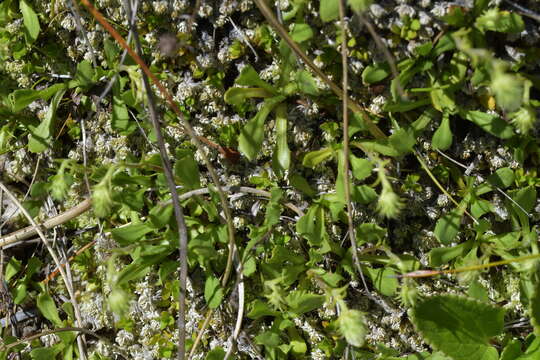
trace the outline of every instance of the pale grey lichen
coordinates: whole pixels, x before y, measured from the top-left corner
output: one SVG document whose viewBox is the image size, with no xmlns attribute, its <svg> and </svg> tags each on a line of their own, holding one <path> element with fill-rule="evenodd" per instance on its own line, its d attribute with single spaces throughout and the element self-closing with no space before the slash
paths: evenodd
<svg viewBox="0 0 540 360">
<path fill-rule="evenodd" d="M 439 195 L 437 198 L 437 204 L 439 207 L 443 207 L 448 205 L 450 201 L 448 197 L 444 194 L 439 194 Z"/>
<path fill-rule="evenodd" d="M 384 7 L 376 3 L 372 4 L 371 3 L 369 10 L 372 15 L 376 18 L 379 18 L 387 14 L 387 12 Z"/>
</svg>

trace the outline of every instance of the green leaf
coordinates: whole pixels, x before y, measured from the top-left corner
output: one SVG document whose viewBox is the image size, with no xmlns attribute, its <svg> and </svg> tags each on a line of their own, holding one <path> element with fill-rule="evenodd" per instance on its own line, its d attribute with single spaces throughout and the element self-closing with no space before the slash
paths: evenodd
<svg viewBox="0 0 540 360">
<path fill-rule="evenodd" d="M 391 144 L 388 139 L 384 139 L 375 141 L 371 140 L 365 140 L 361 141 L 351 142 L 351 145 L 355 146 L 361 149 L 364 149 L 369 152 L 376 152 L 386 156 L 395 157 L 400 156 L 400 152 Z"/>
<path fill-rule="evenodd" d="M 462 111 L 459 115 L 463 118 L 473 122 L 487 132 L 502 139 L 506 139 L 510 138 L 514 136 L 514 132 L 513 127 L 500 117 L 497 115 L 490 114 L 478 111 Z"/>
<path fill-rule="evenodd" d="M 261 146 L 264 139 L 265 127 L 265 121 L 269 114 L 274 108 L 276 105 L 286 98 L 282 96 L 278 96 L 276 97 L 270 98 L 265 101 L 262 107 L 259 111 L 242 129 L 239 139 L 239 150 L 251 161 L 255 160 L 258 155 L 259 155 Z"/>
<path fill-rule="evenodd" d="M 462 27 L 465 26 L 466 22 L 466 15 L 462 9 L 461 7 L 457 6 L 455 7 L 450 7 L 448 13 L 448 14 L 443 17 L 443 20 L 450 25 L 458 27 Z"/>
<path fill-rule="evenodd" d="M 123 99 L 119 96 L 114 95 L 112 101 L 112 111 L 111 128 L 119 132 L 121 134 L 126 135 L 131 131 L 127 131 L 130 129 L 130 122 L 128 110 L 126 105 Z"/>
<path fill-rule="evenodd" d="M 325 148 L 310 152 L 305 155 L 302 161 L 302 164 L 307 167 L 311 168 L 315 168 L 318 164 L 326 160 L 332 156 L 333 155 L 333 151 L 331 148 L 327 147 L 328 148 Z"/>
<path fill-rule="evenodd" d="M 520 189 L 516 191 L 512 191 L 510 195 L 514 201 L 518 203 L 526 212 L 530 212 L 533 208 L 536 202 L 536 198 L 537 194 L 534 184 Z M 514 204 L 512 204 L 514 211 L 522 213 L 523 211 Z"/>
<path fill-rule="evenodd" d="M 363 71 L 361 76 L 364 84 L 371 84 L 379 82 L 388 77 L 391 73 L 390 69 L 387 63 L 376 63 L 378 64 L 368 65 Z"/>
<path fill-rule="evenodd" d="M 540 337 L 536 337 L 528 346 L 524 354 L 515 360 L 535 360 L 539 358 L 540 354 Z"/>
<path fill-rule="evenodd" d="M 312 197 L 316 195 L 316 191 L 312 188 L 304 177 L 298 174 L 294 174 L 289 177 L 289 182 L 291 186 L 292 186 L 306 195 L 310 197 Z"/>
<path fill-rule="evenodd" d="M 28 261 L 26 266 L 26 270 L 24 278 L 23 277 L 24 281 L 30 280 L 32 276 L 38 272 L 43 264 L 41 260 L 39 258 L 35 257 L 31 257 Z"/>
<path fill-rule="evenodd" d="M 226 352 L 222 349 L 224 348 L 217 346 L 219 347 L 214 348 L 208 352 L 205 358 L 205 360 L 222 360 L 225 358 L 226 354 Z"/>
<path fill-rule="evenodd" d="M 356 179 L 360 181 L 366 178 L 371 175 L 373 169 L 373 165 L 368 159 L 358 158 L 351 153 L 349 157 L 353 175 Z"/>
<path fill-rule="evenodd" d="M 353 201 L 358 202 L 364 205 L 366 205 L 374 201 L 378 196 L 375 190 L 367 185 L 362 185 L 358 186 L 353 186 L 351 190 L 351 197 Z"/>
<path fill-rule="evenodd" d="M 324 209 L 319 205 L 312 205 L 304 216 L 299 219 L 296 225 L 296 229 L 299 235 L 303 236 L 304 238 L 308 240 L 309 244 L 313 246 L 321 246 L 328 238 L 328 234 L 325 227 L 325 216 Z"/>
<path fill-rule="evenodd" d="M 82 60 L 77 66 L 76 74 L 75 75 L 75 79 L 81 87 L 87 88 L 93 84 L 96 73 L 89 60 Z"/>
<path fill-rule="evenodd" d="M 188 189 L 197 189 L 201 187 L 200 182 L 200 177 L 198 164 L 194 158 L 194 154 L 191 150 L 185 149 L 178 149 L 176 152 L 176 159 L 174 167 L 174 173 Z"/>
<path fill-rule="evenodd" d="M 393 296 L 396 292 L 399 285 L 396 275 L 395 271 L 393 269 L 385 267 L 383 268 L 376 268 L 376 269 L 367 267 L 366 269 L 369 276 L 373 285 L 382 295 L 389 296 Z"/>
<path fill-rule="evenodd" d="M 373 0 L 348 0 L 347 2 L 348 4 L 355 12 L 360 13 L 366 11 L 373 2 Z"/>
<path fill-rule="evenodd" d="M 470 245 L 467 243 L 463 243 L 452 247 L 435 248 L 429 251 L 429 260 L 430 266 L 435 267 L 439 267 L 443 265 L 447 264 L 456 257 L 460 256 L 470 249 Z"/>
<path fill-rule="evenodd" d="M 471 214 L 477 219 L 489 212 L 493 212 L 495 208 L 494 207 L 490 202 L 482 199 L 476 199 L 471 205 Z"/>
<path fill-rule="evenodd" d="M 265 219 L 265 226 L 273 226 L 279 223 L 279 218 L 281 214 L 282 208 L 280 202 L 283 195 L 283 191 L 279 188 L 272 188 L 271 193 L 271 198 L 266 208 Z"/>
<path fill-rule="evenodd" d="M 42 152 L 49 147 L 55 125 L 56 115 L 56 111 L 65 92 L 64 88 L 56 93 L 51 101 L 49 108 L 42 122 L 37 127 L 29 126 L 30 132 L 28 146 L 29 151 L 37 153 Z"/>
<path fill-rule="evenodd" d="M 455 112 L 457 107 L 455 103 L 453 93 L 447 89 L 436 88 L 442 85 L 435 81 L 432 85 L 434 89 L 430 93 L 430 97 L 434 108 L 441 112 L 445 112 L 447 111 L 451 113 Z"/>
<path fill-rule="evenodd" d="M 485 287 L 476 279 L 469 285 L 469 288 L 467 294 L 469 296 L 480 301 L 488 303 L 490 302 L 489 295 Z"/>
<path fill-rule="evenodd" d="M 506 345 L 503 350 L 501 354 L 501 356 L 499 360 L 512 360 L 521 359 L 520 357 L 523 353 L 521 349 L 522 343 L 518 340 L 510 340 Z"/>
<path fill-rule="evenodd" d="M 339 15 L 339 5 L 338 1 L 341 1 L 339 0 L 321 0 L 320 3 L 319 11 L 320 17 L 323 22 L 328 22 L 337 19 Z"/>
<path fill-rule="evenodd" d="M 119 315 L 123 315 L 128 311 L 129 307 L 129 301 L 131 297 L 130 294 L 125 291 L 119 286 L 115 286 L 111 291 L 107 299 L 108 306 L 115 314 Z"/>
<path fill-rule="evenodd" d="M 251 303 L 250 310 L 247 315 L 250 319 L 254 319 L 255 320 L 265 316 L 272 316 L 274 317 L 279 315 L 280 313 L 279 312 L 272 309 L 269 305 L 269 304 L 258 299 L 256 299 Z"/>
<path fill-rule="evenodd" d="M 117 59 L 119 53 L 119 49 L 115 42 L 109 38 L 105 38 L 107 39 L 104 39 L 104 53 L 107 64 L 109 69 L 113 69 L 118 60 Z"/>
<path fill-rule="evenodd" d="M 93 188 L 92 195 L 92 204 L 95 215 L 101 218 L 107 216 L 110 212 L 113 205 L 112 195 L 112 191 L 110 183 L 107 179 L 103 179 L 100 183 L 96 184 Z"/>
<path fill-rule="evenodd" d="M 521 231 L 513 231 L 504 233 L 491 236 L 487 238 L 487 241 L 492 242 L 498 249 L 511 250 L 516 248 L 520 246 L 521 244 L 519 240 L 521 237 Z"/>
<path fill-rule="evenodd" d="M 272 86 L 261 79 L 258 74 L 255 70 L 251 65 L 246 65 L 242 70 L 238 77 L 235 81 L 236 84 L 246 86 L 255 86 L 264 89 L 271 94 L 275 94 L 276 90 Z"/>
<path fill-rule="evenodd" d="M 27 294 L 28 287 L 26 283 L 21 283 L 16 286 L 14 291 L 13 294 L 13 302 L 18 305 L 23 303 L 26 298 Z"/>
<path fill-rule="evenodd" d="M 31 358 L 34 360 L 47 360 L 56 359 L 57 354 L 58 354 L 62 351 L 63 345 L 64 344 L 56 344 L 56 345 L 49 347 L 42 347 L 33 349 L 30 353 Z"/>
<path fill-rule="evenodd" d="M 20 89 L 14 91 L 8 95 L 9 102 L 11 106 L 12 112 L 16 113 L 21 111 L 34 101 L 39 99 L 48 100 L 52 96 L 61 90 L 66 88 L 66 85 L 62 83 L 63 84 L 55 84 L 47 88 L 42 90 Z"/>
<path fill-rule="evenodd" d="M 297 72 L 296 77 L 296 84 L 301 92 L 306 94 L 315 96 L 319 94 L 318 88 L 314 78 L 313 77 L 310 72 L 303 70 Z"/>
<path fill-rule="evenodd" d="M 313 37 L 313 31 L 309 25 L 304 23 L 295 23 L 293 29 L 290 33 L 291 38 L 296 42 L 301 43 L 310 39 Z"/>
<path fill-rule="evenodd" d="M 208 276 L 205 283 L 204 297 L 206 302 L 211 309 L 217 308 L 220 304 L 223 298 L 223 290 L 220 285 L 219 279 L 213 276 Z"/>
<path fill-rule="evenodd" d="M 525 85 L 523 79 L 515 75 L 499 71 L 493 71 L 492 77 L 490 86 L 498 106 L 508 112 L 512 112 L 518 110 L 521 106 L 523 102 L 524 90 Z"/>
<path fill-rule="evenodd" d="M 426 97 L 419 100 L 413 101 L 404 101 L 400 99 L 398 102 L 387 102 L 383 107 L 383 111 L 394 112 L 407 112 L 426 105 L 431 104 L 431 99 Z"/>
<path fill-rule="evenodd" d="M 59 327 L 63 326 L 63 323 L 59 316 L 58 311 L 54 302 L 50 295 L 46 293 L 41 293 L 37 298 L 37 306 L 40 311 L 45 318 L 52 322 L 55 326 Z"/>
<path fill-rule="evenodd" d="M 266 331 L 262 333 L 255 337 L 255 342 L 260 345 L 264 345 L 265 347 L 272 348 L 277 348 L 277 346 L 281 343 L 280 336 L 280 335 L 275 332 L 271 331 Z M 278 359 L 280 358 L 275 358 Z"/>
<path fill-rule="evenodd" d="M 412 129 L 400 128 L 393 133 L 388 139 L 388 144 L 392 146 L 392 148 L 396 150 L 399 156 L 407 154 L 412 152 L 413 148 L 416 143 L 416 139 Z"/>
<path fill-rule="evenodd" d="M 266 90 L 260 87 L 254 88 L 246 88 L 232 87 L 227 90 L 224 95 L 224 99 L 226 103 L 237 106 L 241 106 L 245 101 L 246 99 L 259 97 L 264 98 L 270 97 L 272 94 Z"/>
<path fill-rule="evenodd" d="M 22 262 L 14 257 L 10 257 L 5 270 L 4 279 L 7 282 L 20 271 Z"/>
<path fill-rule="evenodd" d="M 451 132 L 449 119 L 449 115 L 445 112 L 443 115 L 441 123 L 439 127 L 435 132 L 432 138 L 432 145 L 434 149 L 447 150 L 451 146 L 453 137 Z"/>
<path fill-rule="evenodd" d="M 367 333 L 364 316 L 359 310 L 344 309 L 339 316 L 337 321 L 339 330 L 346 340 L 348 344 L 357 347 L 362 347 L 365 341 L 365 337 Z"/>
<path fill-rule="evenodd" d="M 384 239 L 387 234 L 386 229 L 382 228 L 374 223 L 361 223 L 357 228 L 356 233 L 359 244 L 370 243 L 374 246 L 380 243 Z"/>
<path fill-rule="evenodd" d="M 463 52 L 455 52 L 450 62 L 450 67 L 447 74 L 448 78 L 451 84 L 459 84 L 465 79 L 466 73 L 468 68 L 469 60 L 468 56 Z"/>
<path fill-rule="evenodd" d="M 39 20 L 37 15 L 32 8 L 27 2 L 26 0 L 20 0 L 19 5 L 21 12 L 23 16 L 23 21 L 26 38 L 28 43 L 32 43 L 36 40 L 38 36 L 40 31 L 40 27 Z"/>
<path fill-rule="evenodd" d="M 410 312 L 412 322 L 425 341 L 435 349 L 441 351 L 454 360 L 468 360 L 472 359 L 483 360 L 498 360 L 497 350 L 489 344 L 489 340 L 503 331 L 504 309 L 463 297 L 451 295 L 440 295 L 431 297 L 419 302 Z"/>
<path fill-rule="evenodd" d="M 434 234 L 441 243 L 445 245 L 449 245 L 454 239 L 457 235 L 459 231 L 463 210 L 455 209 L 454 210 L 446 214 L 440 218 L 437 222 L 434 230 Z"/>
<path fill-rule="evenodd" d="M 125 246 L 136 242 L 141 239 L 147 234 L 153 231 L 152 227 L 147 224 L 141 223 L 137 224 L 131 224 L 126 226 L 115 228 L 111 230 L 111 235 L 115 241 L 117 241 L 121 246 Z"/>
<path fill-rule="evenodd" d="M 309 293 L 303 290 L 295 290 L 286 296 L 285 300 L 291 311 L 297 315 L 300 315 L 314 310 L 319 308 L 323 305 L 325 300 L 325 296 Z"/>
<path fill-rule="evenodd" d="M 519 33 L 523 31 L 525 27 L 523 20 L 519 14 L 507 11 L 500 11 L 496 8 L 486 10 L 485 13 L 477 18 L 474 26 L 483 32 L 488 31 L 493 31 L 507 33 Z"/>
<path fill-rule="evenodd" d="M 170 204 L 165 206 L 158 204 L 152 208 L 149 213 L 149 218 L 153 226 L 158 229 L 163 227 L 169 223 L 173 214 L 174 210 L 172 204 Z"/>
<path fill-rule="evenodd" d="M 491 185 L 496 186 L 502 189 L 507 188 L 512 185 L 515 179 L 514 172 L 509 167 L 505 167 L 497 170 L 487 178 L 487 182 Z"/>
<path fill-rule="evenodd" d="M 288 125 L 287 114 L 287 109 L 285 104 L 280 104 L 276 109 L 275 129 L 276 135 L 276 145 L 275 149 L 273 153 L 273 167 L 277 174 L 283 174 L 290 166 L 291 156 L 287 140 L 287 129 Z"/>
<path fill-rule="evenodd" d="M 153 265 L 163 262 L 163 260 L 174 250 L 171 248 L 166 248 L 160 247 L 160 249 L 167 249 L 161 252 L 146 256 L 141 256 L 131 263 L 123 268 L 117 275 L 116 273 L 115 289 L 120 289 L 120 286 L 127 284 L 130 281 L 142 278 L 144 276 L 151 270 Z M 116 304 L 121 308 L 125 305 L 122 304 Z M 125 296 L 124 299 L 125 302 Z"/>
<path fill-rule="evenodd" d="M 526 135 L 533 129 L 537 119 L 536 109 L 533 106 L 527 105 L 522 107 L 515 112 L 508 114 L 508 118 L 510 119 L 512 124 L 519 130 L 521 134 Z"/>
</svg>

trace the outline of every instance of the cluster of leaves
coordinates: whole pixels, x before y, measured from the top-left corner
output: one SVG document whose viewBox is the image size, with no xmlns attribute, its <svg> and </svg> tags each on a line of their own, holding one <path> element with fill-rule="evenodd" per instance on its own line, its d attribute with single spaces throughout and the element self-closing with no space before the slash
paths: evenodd
<svg viewBox="0 0 540 360">
<path fill-rule="evenodd" d="M 346 42 L 351 58 L 365 62 L 362 72 L 350 81 L 355 85 L 384 93 L 387 99 L 380 114 L 353 113 L 349 129 L 351 152 L 344 150 L 339 97 L 298 61 L 295 52 L 264 22 L 254 29 L 253 45 L 280 70 L 274 82 L 260 78 L 261 63 L 246 64 L 238 74 L 229 69 L 202 68 L 192 53 L 181 51 L 180 61 L 154 64 L 152 71 L 193 71 L 195 77 L 223 94 L 222 105 L 248 119 L 238 127 L 224 127 L 218 140 L 237 146 L 243 157 L 240 164 L 220 164 L 270 195 L 260 212 L 254 206 L 248 216 L 238 208 L 235 215 L 248 218 L 249 225 L 237 228 L 237 261 L 244 283 L 248 334 L 266 359 L 308 358 L 317 353 L 333 359 L 353 354 L 364 359 L 534 359 L 540 355 L 540 298 L 538 280 L 537 218 L 530 215 L 537 203 L 538 176 L 532 169 L 540 162 L 535 128 L 537 100 L 532 97 L 539 86 L 533 55 L 512 62 L 504 60 L 489 38 L 520 34 L 527 24 L 517 13 L 489 7 L 486 0 L 476 0 L 472 9 L 455 6 L 441 20 L 447 27 L 441 36 L 419 44 L 410 55 L 395 53 L 397 74 L 392 74 L 392 59 L 373 63 L 355 37 Z M 86 175 L 92 184 L 93 223 L 102 222 L 118 246 L 108 254 L 105 280 L 96 277 L 97 265 L 89 252 L 75 259 L 74 268 L 108 298 L 107 310 L 118 315 L 113 327 L 133 332 L 139 327 L 127 301 L 134 298 L 134 284 L 154 273 L 152 286 L 160 287 L 161 332 L 146 342 L 155 344 L 161 358 L 173 357 L 176 301 L 181 284 L 176 280 L 178 233 L 159 155 L 149 154 L 150 144 L 139 144 L 130 155 L 104 165 L 103 159 L 90 157 L 89 168 L 67 155 L 83 137 L 82 129 L 73 118 L 86 118 L 99 108 L 92 100 L 103 79 L 117 77 L 105 109 L 111 113 L 107 124 L 118 138 L 138 139 L 139 128 L 151 142 L 157 137 L 145 119 L 145 96 L 140 75 L 131 58 L 121 63 L 117 44 L 105 38 L 102 44 L 102 64 L 84 60 L 56 69 L 73 75 L 65 81 L 45 76 L 26 89 L 12 81 L 0 90 L 0 153 L 9 156 L 19 150 L 51 157 L 59 166 L 38 172 L 25 205 L 36 217 L 49 195 L 58 202 L 83 196 L 72 189 L 84 186 Z M 230 249 L 226 225 L 221 222 L 218 197 L 211 187 L 208 197 L 192 196 L 183 199 L 189 236 L 188 264 L 191 274 L 202 274 L 202 307 L 226 313 L 235 284 L 221 284 Z M 434 350 L 405 355 L 383 343 L 367 342 L 369 315 L 360 310 L 355 282 L 361 279 L 354 262 L 353 250 L 339 236 L 347 227 L 344 162 L 348 153 L 351 172 L 351 198 L 358 212 L 375 215 L 359 216 L 355 225 L 358 246 L 370 250 L 360 253 L 361 269 L 376 296 L 391 299 L 405 310 L 419 337 Z M 311 4 L 302 0 L 292 0 L 282 16 L 290 38 L 307 54 L 316 49 L 322 71 L 340 80 L 342 70 L 337 46 L 320 42 L 319 28 L 331 33 L 338 45 L 348 33 L 338 22 L 339 4 L 334 0 L 320 0 L 317 19 L 309 15 Z M 32 76 L 40 72 L 38 52 L 62 58 L 51 50 L 53 34 L 44 32 L 39 22 L 52 21 L 49 14 L 36 12 L 28 0 L 7 0 L 0 4 L 0 24 L 5 26 L 22 19 L 24 42 L 8 30 L 0 30 L 0 61 L 25 63 L 24 73 Z M 14 305 L 34 306 L 56 329 L 76 324 L 71 304 L 56 305 L 54 291 L 63 291 L 59 285 L 49 288 L 40 279 L 44 260 L 11 258 L 3 271 Z M 487 180 L 480 182 L 467 171 L 433 151 L 427 159 L 416 145 L 427 141 L 434 151 L 457 150 L 460 142 L 467 135 L 490 138 L 510 153 L 522 169 L 508 166 L 483 174 Z M 500 258 L 510 264 L 504 275 L 486 271 L 460 272 L 454 295 L 421 293 L 416 278 L 423 257 L 431 268 L 481 267 Z M 316 119 L 322 137 L 312 146 L 298 149 L 291 146 L 291 115 L 299 99 L 317 104 L 327 114 Z M 174 150 L 174 175 L 184 194 L 200 188 L 205 173 L 191 144 L 171 136 L 166 139 Z M 504 327 L 505 310 L 494 303 L 506 300 L 489 293 L 512 279 L 519 283 L 520 303 L 531 319 L 531 331 L 517 334 Z M 409 209 L 432 180 L 454 202 L 434 223 Z M 437 245 L 423 254 L 410 244 L 395 246 L 391 239 L 398 226 L 415 222 L 432 230 Z M 34 339 L 26 359 L 76 358 L 76 332 L 59 332 L 60 341 L 49 347 Z M 405 42 L 421 38 L 420 20 L 405 16 L 384 35 Z M 285 187 L 308 204 L 291 227 Z M 25 346 L 5 347 L 19 340 L 2 330 L 1 360 Z M 319 193 L 316 179 L 329 171 L 334 191 Z M 229 46 L 232 61 L 248 55 L 239 39 Z M 347 12 L 365 12 L 369 1 L 349 1 Z M 371 139 L 368 122 L 374 123 L 391 136 Z M 224 359 L 225 350 L 217 346 L 206 354 L 206 359 Z M 28 107 L 35 103 L 48 106 L 40 119 Z M 187 117 L 198 105 L 192 97 L 182 105 Z M 163 118 L 169 127 L 177 124 L 171 111 L 165 111 Z M 374 95 L 360 90 L 353 96 L 370 102 Z M 264 172 L 253 174 L 253 167 L 270 161 Z M 225 89 L 225 78 L 237 74 L 233 85 Z M 413 168 L 405 176 L 398 170 L 402 163 Z M 93 233 L 76 240 L 81 245 L 92 240 Z M 495 193 L 505 194 L 504 201 L 494 204 Z M 313 338 L 304 330 L 307 324 L 317 334 Z M 160 22 L 152 17 L 145 32 Z M 337 316 L 326 316 L 323 310 L 337 311 Z M 95 351 L 92 359 L 106 359 Z M 189 49 L 197 42 L 185 39 Z M 531 55 L 539 49 L 521 49 Z M 271 141 L 270 155 L 263 149 Z M 509 216 L 499 217 L 501 207 Z M 187 342 L 193 346 L 196 334 Z"/>
</svg>

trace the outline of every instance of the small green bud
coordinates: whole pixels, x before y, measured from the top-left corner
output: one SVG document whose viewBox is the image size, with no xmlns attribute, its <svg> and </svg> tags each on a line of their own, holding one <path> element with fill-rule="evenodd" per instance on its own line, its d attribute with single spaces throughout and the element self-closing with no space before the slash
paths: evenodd
<svg viewBox="0 0 540 360">
<path fill-rule="evenodd" d="M 94 212 L 97 216 L 102 218 L 106 216 L 110 213 L 113 203 L 111 195 L 111 190 L 109 180 L 108 178 L 104 178 L 103 180 L 94 187 L 92 195 L 92 200 Z"/>
<path fill-rule="evenodd" d="M 65 198 L 70 186 L 73 182 L 73 178 L 69 175 L 64 174 L 63 170 L 58 172 L 58 173 L 50 178 L 50 189 L 51 195 L 54 199 L 59 201 Z"/>
<path fill-rule="evenodd" d="M 516 111 L 521 106 L 524 92 L 524 81 L 517 76 L 496 69 L 492 76 L 491 89 L 495 97 L 496 102 L 498 106 L 506 111 Z"/>
<path fill-rule="evenodd" d="M 536 121 L 536 111 L 532 106 L 528 105 L 522 107 L 517 111 L 509 114 L 509 118 L 514 126 L 523 134 L 527 134 L 533 127 Z"/>
<path fill-rule="evenodd" d="M 341 333 L 345 338 L 348 344 L 357 347 L 362 347 L 365 341 L 366 332 L 364 316 L 361 312 L 357 310 L 346 309 L 341 312 L 338 318 L 338 323 L 339 329 Z"/>
<path fill-rule="evenodd" d="M 392 189 L 391 185 L 387 181 L 383 181 L 383 185 L 381 193 L 379 196 L 377 204 L 377 210 L 381 216 L 389 218 L 395 218 L 403 207 L 403 203 L 399 197 Z"/>
<path fill-rule="evenodd" d="M 114 288 L 109 295 L 108 300 L 109 308 L 116 314 L 121 316 L 125 314 L 129 308 L 129 297 L 128 293 L 120 288 Z"/>
</svg>

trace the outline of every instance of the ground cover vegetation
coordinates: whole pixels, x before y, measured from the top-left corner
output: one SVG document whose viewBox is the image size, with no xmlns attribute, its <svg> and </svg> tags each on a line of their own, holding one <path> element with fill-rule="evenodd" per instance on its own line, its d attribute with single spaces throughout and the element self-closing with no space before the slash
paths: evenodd
<svg viewBox="0 0 540 360">
<path fill-rule="evenodd" d="M 295 359 L 524 360 L 540 358 L 540 316 L 538 227 L 540 204 L 537 199 L 539 153 L 536 117 L 540 79 L 538 74 L 540 6 L 534 1 L 463 1 L 452 3 L 433 1 L 306 0 L 144 1 L 131 0 L 65 1 L 4 0 L 0 5 L 0 312 L 0 359 Z"/>
</svg>

